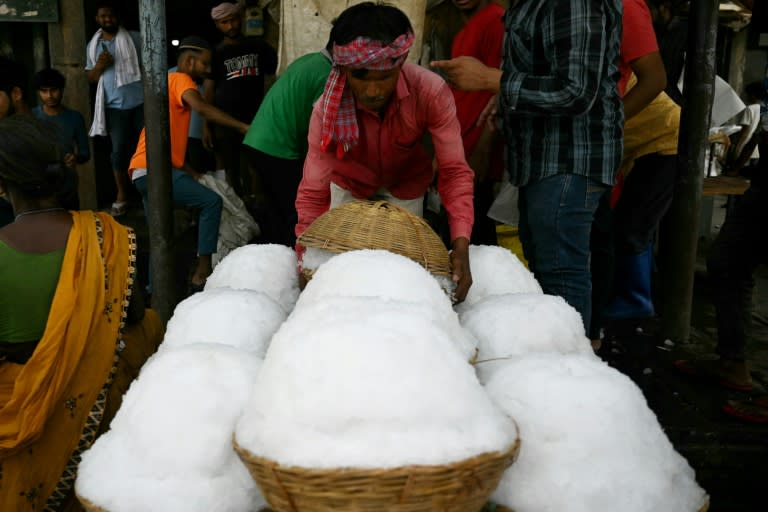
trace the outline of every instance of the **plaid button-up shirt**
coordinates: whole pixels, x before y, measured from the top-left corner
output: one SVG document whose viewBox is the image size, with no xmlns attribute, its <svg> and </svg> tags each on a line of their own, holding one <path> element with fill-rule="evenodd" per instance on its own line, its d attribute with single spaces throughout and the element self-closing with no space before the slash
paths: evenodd
<svg viewBox="0 0 768 512">
<path fill-rule="evenodd" d="M 505 14 L 505 35 L 499 108 L 506 144 L 506 163 L 512 183 L 519 186 L 557 174 L 570 173 L 585 176 L 602 183 L 612 186 L 622 155 L 623 108 L 617 85 L 622 22 L 622 0 L 521 0 Z"/>
</svg>

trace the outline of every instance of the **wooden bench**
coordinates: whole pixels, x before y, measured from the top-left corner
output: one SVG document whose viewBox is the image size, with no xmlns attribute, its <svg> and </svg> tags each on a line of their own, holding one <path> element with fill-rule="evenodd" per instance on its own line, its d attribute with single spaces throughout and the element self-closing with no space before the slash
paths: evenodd
<svg viewBox="0 0 768 512">
<path fill-rule="evenodd" d="M 703 181 L 703 196 L 730 195 L 743 195 L 749 187 L 750 183 L 748 179 L 738 176 L 725 176 L 721 175 L 719 176 L 705 177 Z"/>
</svg>

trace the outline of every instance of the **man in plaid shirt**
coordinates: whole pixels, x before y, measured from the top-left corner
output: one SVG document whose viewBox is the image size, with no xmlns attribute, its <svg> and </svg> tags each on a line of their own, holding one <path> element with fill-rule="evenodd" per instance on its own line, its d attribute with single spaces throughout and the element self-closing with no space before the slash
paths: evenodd
<svg viewBox="0 0 768 512">
<path fill-rule="evenodd" d="M 612 184 L 622 156 L 623 109 L 617 86 L 622 14 L 622 0 L 519 0 L 506 11 L 502 69 L 489 68 L 469 56 L 433 63 L 455 87 L 467 90 L 493 90 L 499 95 L 487 111 L 500 116 L 506 145 L 506 164 L 512 183 L 520 187 L 520 235 L 526 257 L 545 293 L 561 296 L 580 313 L 588 332 L 591 310 L 591 288 L 589 239 L 592 221 L 600 197 Z"/>
</svg>

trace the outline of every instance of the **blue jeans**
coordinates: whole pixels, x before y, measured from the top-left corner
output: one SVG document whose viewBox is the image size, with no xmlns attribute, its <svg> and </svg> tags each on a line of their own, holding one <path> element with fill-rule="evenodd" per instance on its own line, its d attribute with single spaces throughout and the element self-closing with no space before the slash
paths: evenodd
<svg viewBox="0 0 768 512">
<path fill-rule="evenodd" d="M 602 194 L 609 188 L 605 185 L 582 176 L 570 174 L 560 174 L 527 184 L 519 188 L 519 202 L 520 216 L 519 233 L 524 253 L 530 267 L 546 294 L 563 296 L 564 300 L 578 311 L 582 318 L 586 333 L 590 331 L 591 305 L 590 237 L 594 214 Z"/>
<path fill-rule="evenodd" d="M 144 117 L 143 104 L 131 109 L 120 109 L 106 108 L 105 113 L 107 128 L 110 137 L 112 148 L 110 159 L 113 171 L 126 172 L 133 154 L 134 154 L 141 132 L 144 126 Z"/>
<path fill-rule="evenodd" d="M 198 225 L 198 255 L 210 255 L 217 252 L 218 233 L 222 210 L 222 199 L 218 194 L 198 182 L 188 174 L 177 169 L 172 169 L 172 193 L 174 202 L 200 210 Z M 148 203 L 148 190 L 147 175 L 133 181 L 142 196 L 146 215 Z"/>
</svg>

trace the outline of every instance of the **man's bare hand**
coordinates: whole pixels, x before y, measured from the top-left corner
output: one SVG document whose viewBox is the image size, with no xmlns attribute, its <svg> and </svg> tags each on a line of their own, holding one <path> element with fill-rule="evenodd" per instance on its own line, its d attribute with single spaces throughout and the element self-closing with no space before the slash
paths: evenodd
<svg viewBox="0 0 768 512">
<path fill-rule="evenodd" d="M 472 279 L 469 261 L 469 240 L 463 236 L 453 241 L 450 257 L 451 262 L 452 278 L 456 286 L 454 297 L 457 302 L 462 302 L 465 298 L 472 283 Z"/>
<path fill-rule="evenodd" d="M 112 55 L 107 51 L 103 50 L 99 55 L 97 59 L 96 65 L 102 69 L 106 69 L 114 64 L 114 59 Z"/>
<path fill-rule="evenodd" d="M 202 144 L 204 148 L 209 151 L 212 151 L 214 148 L 212 131 L 207 122 L 203 122 L 203 127 Z"/>
<path fill-rule="evenodd" d="M 76 164 L 76 157 L 75 155 L 71 153 L 66 153 L 68 154 L 65 154 L 63 159 L 65 166 L 70 168 L 74 168 Z"/>
<path fill-rule="evenodd" d="M 445 80 L 452 86 L 457 89 L 468 91 L 489 91 L 498 92 L 500 86 L 501 70 L 488 67 L 476 58 L 467 56 L 462 56 L 449 60 L 440 60 L 430 62 L 430 66 L 440 71 Z"/>
<path fill-rule="evenodd" d="M 475 126 L 479 126 L 486 124 L 487 127 L 491 132 L 496 131 L 497 126 L 495 121 L 498 114 L 498 95 L 494 95 L 490 99 L 478 118 Z"/>
</svg>

